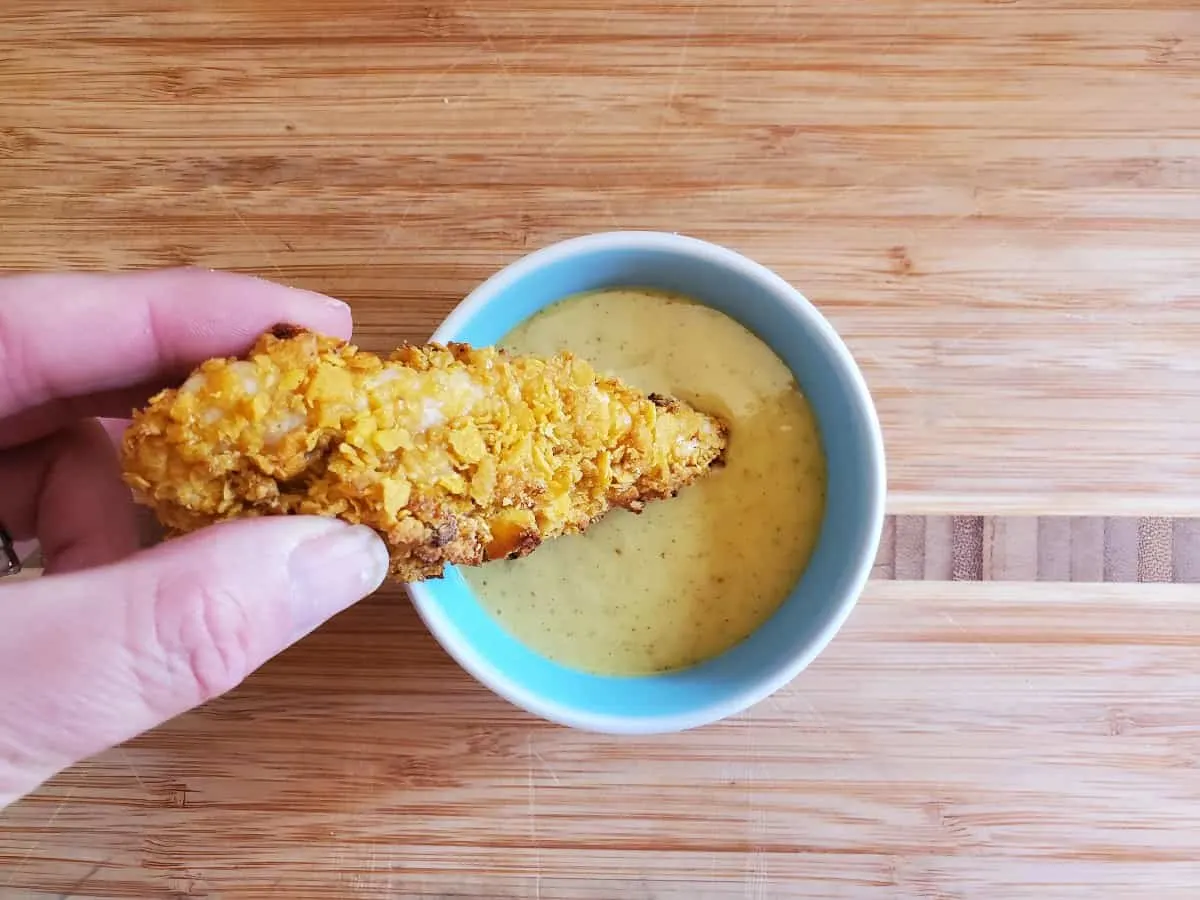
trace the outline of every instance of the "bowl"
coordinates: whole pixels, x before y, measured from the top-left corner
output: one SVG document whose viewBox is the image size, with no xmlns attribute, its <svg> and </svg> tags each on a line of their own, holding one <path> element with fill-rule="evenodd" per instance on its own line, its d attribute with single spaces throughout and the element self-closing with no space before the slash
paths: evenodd
<svg viewBox="0 0 1200 900">
<path fill-rule="evenodd" d="M 886 480 L 883 444 L 877 416 L 864 380 L 849 351 L 828 322 L 805 297 L 776 274 L 730 249 L 673 233 L 615 232 L 588 235 L 551 245 L 514 262 L 479 286 L 447 317 L 431 339 L 483 345 L 498 343 L 518 324 L 552 303 L 581 292 L 613 288 L 651 288 L 684 294 L 729 315 L 765 341 L 793 372 L 816 415 L 827 466 L 827 502 L 817 545 L 799 582 L 777 611 L 750 636 L 721 655 L 689 669 L 644 676 L 601 676 L 568 669 L 533 652 L 503 630 L 477 601 L 461 574 L 451 566 L 442 579 L 409 584 L 410 598 L 431 633 L 467 672 L 510 703 L 552 722 L 596 732 L 630 734 L 674 732 L 711 723 L 747 709 L 794 679 L 828 644 L 852 610 L 873 565 L 882 529 Z"/>
</svg>

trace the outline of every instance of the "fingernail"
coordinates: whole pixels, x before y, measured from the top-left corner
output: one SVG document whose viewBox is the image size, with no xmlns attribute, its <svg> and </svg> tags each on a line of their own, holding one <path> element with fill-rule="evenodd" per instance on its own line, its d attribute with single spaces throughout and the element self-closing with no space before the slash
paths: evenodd
<svg viewBox="0 0 1200 900">
<path fill-rule="evenodd" d="M 274 286 L 286 288 L 291 291 L 302 294 L 331 309 L 339 310 L 349 310 L 350 306 L 346 302 L 328 295 L 286 283 L 281 280 L 269 279 L 262 275 L 251 274 L 250 277 Z"/>
<path fill-rule="evenodd" d="M 349 304 L 342 300 L 322 293 L 291 285 L 284 285 L 291 290 L 305 295 L 330 309 L 339 310 L 350 310 Z"/>
<path fill-rule="evenodd" d="M 388 573 L 389 559 L 385 545 L 376 533 L 366 526 L 337 526 L 330 531 L 301 543 L 292 553 L 288 562 L 292 601 L 293 641 L 303 637 L 329 618 L 377 589 Z"/>
<path fill-rule="evenodd" d="M 348 310 L 352 309 L 348 303 L 340 299 L 321 294 L 308 291 L 308 293 L 319 298 L 329 308 L 337 310 Z"/>
<path fill-rule="evenodd" d="M 348 311 L 352 308 L 347 302 L 327 295 L 301 288 L 293 287 L 289 286 L 291 290 L 302 293 L 315 300 L 331 310 Z"/>
</svg>

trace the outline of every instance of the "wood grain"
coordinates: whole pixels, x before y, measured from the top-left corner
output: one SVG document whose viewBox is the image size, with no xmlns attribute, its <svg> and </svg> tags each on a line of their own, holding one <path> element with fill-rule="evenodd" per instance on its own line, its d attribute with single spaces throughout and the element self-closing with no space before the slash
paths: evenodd
<svg viewBox="0 0 1200 900">
<path fill-rule="evenodd" d="M 223 900 L 426 897 L 531 898 L 1086 898 L 1099 887 L 1120 897 L 1191 898 L 1200 877 L 1200 735 L 1192 706 L 1200 683 L 1200 609 L 1190 588 L 1171 585 L 932 584 L 874 583 L 837 641 L 792 685 L 738 719 L 680 735 L 635 739 L 601 737 L 541 724 L 489 694 L 444 656 L 397 593 L 383 594 L 350 611 L 255 675 L 233 694 L 62 776 L 0 818 L 0 897 L 219 898 Z"/>
<path fill-rule="evenodd" d="M 1019 517 L 898 517 L 887 517 L 872 576 L 878 580 L 1107 582 L 1114 583 L 1200 583 L 1200 521 L 1192 519 L 1067 517 L 1063 516 Z"/>
<path fill-rule="evenodd" d="M 0 21 L 0 270 L 198 265 L 252 272 L 351 301 L 361 343 L 374 350 L 426 336 L 461 296 L 503 264 L 560 237 L 620 227 L 682 231 L 728 244 L 777 269 L 825 310 L 863 364 L 885 424 L 893 512 L 941 517 L 893 523 L 878 573 L 926 578 L 1061 577 L 1068 545 L 1071 573 L 1125 582 L 1161 572 L 1160 548 L 1193 539 L 1189 526 L 1146 517 L 1200 515 L 1200 419 L 1186 414 L 1200 392 L 1200 117 L 1200 20 L 1193 0 L 877 0 L 840 6 L 808 0 L 342 0 L 75 3 L 64 0 L 6 0 Z M 550 727 L 522 715 L 480 688 L 443 655 L 394 591 L 356 607 L 218 702 L 67 773 L 0 817 L 0 898 L 564 898 L 944 898 L 1193 897 L 1200 878 L 1197 604 L 1182 585 L 876 583 L 839 639 L 795 685 L 739 719 L 681 736 L 618 741 Z M 1038 541 L 993 530 L 985 552 L 985 525 L 999 515 L 1029 517 Z M 1068 528 L 1040 525 L 1048 515 L 1087 515 Z M 1200 571 L 1172 555 L 1173 578 Z"/>
<path fill-rule="evenodd" d="M 120 0 L 85 11 L 69 0 L 8 0 L 0 12 L 0 269 L 119 268 L 189 264 L 245 270 L 340 296 L 354 303 L 361 342 L 375 350 L 425 336 L 471 286 L 526 251 L 572 234 L 617 228 L 681 230 L 726 243 L 772 266 L 810 295 L 845 335 L 876 393 L 890 451 L 893 508 L 898 513 L 1200 514 L 1200 419 L 1184 415 L 1200 392 L 1200 245 L 1195 194 L 1200 182 L 1200 21 L 1190 0 L 1057 0 L 1042 2 L 872 0 L 840 7 L 806 0 L 584 0 L 566 5 L 558 0 L 301 0 L 283 5 L 251 0 L 181 5 Z"/>
</svg>

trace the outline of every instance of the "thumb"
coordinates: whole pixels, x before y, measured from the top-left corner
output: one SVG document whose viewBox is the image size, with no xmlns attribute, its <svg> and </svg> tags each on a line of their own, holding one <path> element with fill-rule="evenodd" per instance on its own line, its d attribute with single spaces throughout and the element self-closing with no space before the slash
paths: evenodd
<svg viewBox="0 0 1200 900">
<path fill-rule="evenodd" d="M 372 529 L 323 518 L 279 517 L 227 523 L 169 542 L 109 566 L 0 586 L 0 808 L 72 763 L 121 742 L 230 689 L 270 657 L 379 586 L 389 568 L 386 548 Z"/>
</svg>

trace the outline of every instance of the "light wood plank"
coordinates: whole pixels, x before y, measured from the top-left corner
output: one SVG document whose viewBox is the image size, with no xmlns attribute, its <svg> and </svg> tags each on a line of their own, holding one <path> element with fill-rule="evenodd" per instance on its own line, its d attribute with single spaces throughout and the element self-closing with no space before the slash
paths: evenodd
<svg viewBox="0 0 1200 900">
<path fill-rule="evenodd" d="M 555 897 L 925 897 L 1086 898 L 1102 887 L 1123 897 L 1191 898 L 1200 875 L 1200 733 L 1192 710 L 1200 682 L 1200 609 L 1189 586 L 993 584 L 876 583 L 827 652 L 792 685 L 738 719 L 685 734 L 635 739 L 596 736 L 538 723 L 481 689 L 442 653 L 398 594 L 384 594 L 355 608 L 268 666 L 232 695 L 68 773 L 0 816 L 0 896 L 63 891 L 77 898 L 221 897 L 361 900 L 402 896 Z"/>
<path fill-rule="evenodd" d="M 830 316 L 866 369 L 888 437 L 893 510 L 909 514 L 1200 514 L 1200 419 L 1176 416 L 1200 394 L 1196 313 L 1200 292 L 1198 87 L 1200 19 L 1186 0 L 1039 3 L 1035 17 L 1022 3 L 877 0 L 865 5 L 762 0 L 645 3 L 641 0 L 474 0 L 470 3 L 301 0 L 283 5 L 246 0 L 180 5 L 124 0 L 87 12 L 66 0 L 8 0 L 0 14 L 0 81 L 6 100 L 0 123 L 0 269 L 119 268 L 189 264 L 244 270 L 344 297 L 354 303 L 360 340 L 374 350 L 425 337 L 460 297 L 504 263 L 560 237 L 613 228 L 683 230 L 745 250 L 800 287 Z"/>
</svg>

